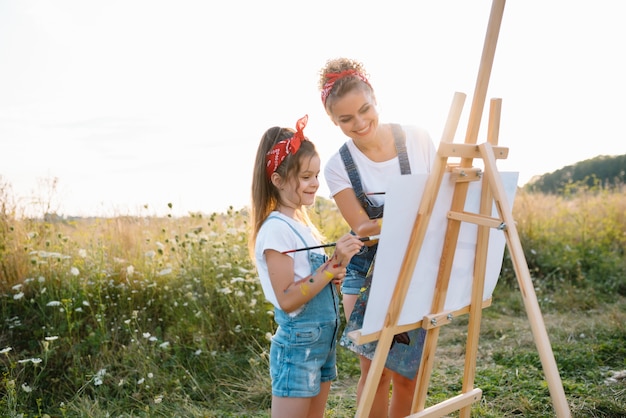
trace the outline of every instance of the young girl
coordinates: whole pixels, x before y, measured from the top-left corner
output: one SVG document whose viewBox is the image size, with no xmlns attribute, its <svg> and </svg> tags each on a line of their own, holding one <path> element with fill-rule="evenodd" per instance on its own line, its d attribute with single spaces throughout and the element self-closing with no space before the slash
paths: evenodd
<svg viewBox="0 0 626 418">
<path fill-rule="evenodd" d="M 336 343 L 339 320 L 338 296 L 335 285 L 340 283 L 345 275 L 346 265 L 364 244 L 354 236 L 348 233 L 337 241 L 333 257 L 328 260 L 321 248 L 288 252 L 292 250 L 320 245 L 320 235 L 309 219 L 305 207 L 313 204 L 319 184 L 320 159 L 314 145 L 302 134 L 307 121 L 307 115 L 297 122 L 297 130 L 275 127 L 268 129 L 261 139 L 255 162 L 252 185 L 252 215 L 253 227 L 251 240 L 257 269 L 265 296 L 274 306 L 275 320 L 278 326 L 270 346 L 270 372 L 272 383 L 272 417 L 323 417 L 331 382 L 336 378 Z"/>
<path fill-rule="evenodd" d="M 348 140 L 327 162 L 324 173 L 331 194 L 345 219 L 355 233 L 362 236 L 380 234 L 385 194 L 388 184 L 402 174 L 429 173 L 435 156 L 435 148 L 427 132 L 420 128 L 389 123 L 380 123 L 374 91 L 360 62 L 345 58 L 329 60 L 321 71 L 319 85 L 323 106 L 334 124 L 339 127 Z M 421 328 L 396 336 L 388 356 L 386 367 L 392 362 L 396 369 L 386 368 L 381 377 L 371 410 L 371 417 L 403 417 L 410 414 L 416 379 L 425 333 Z M 348 323 L 347 330 L 361 327 L 371 279 L 368 275 L 376 254 L 377 244 L 366 247 L 350 261 L 342 288 L 344 309 Z M 376 342 L 357 346 L 348 339 L 344 334 L 340 343 L 360 355 L 361 376 L 357 389 L 357 400 L 359 400 L 376 347 Z M 390 383 L 393 387 L 390 403 L 389 398 Z"/>
</svg>

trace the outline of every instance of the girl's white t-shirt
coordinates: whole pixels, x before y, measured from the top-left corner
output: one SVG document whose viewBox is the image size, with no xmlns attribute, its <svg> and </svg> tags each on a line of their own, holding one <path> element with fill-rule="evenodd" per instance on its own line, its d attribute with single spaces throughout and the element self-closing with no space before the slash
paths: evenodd
<svg viewBox="0 0 626 418">
<path fill-rule="evenodd" d="M 278 301 L 270 280 L 265 254 L 265 250 L 274 250 L 280 252 L 300 248 L 321 245 L 312 233 L 311 228 L 275 210 L 262 225 L 257 236 L 255 244 L 255 258 L 257 270 L 265 297 L 271 303 L 276 307 L 280 308 Z M 286 254 L 294 259 L 294 282 L 309 276 L 312 272 L 307 250 Z M 309 251 L 321 254 L 325 254 L 322 248 Z M 302 236 L 302 239 L 291 229 L 289 224 Z M 271 215 L 282 219 L 270 219 Z"/>
<path fill-rule="evenodd" d="M 357 148 L 351 138 L 346 143 L 359 173 L 364 193 L 386 192 L 388 186 L 394 177 L 401 175 L 398 157 L 382 162 L 375 162 L 371 160 Z M 402 126 L 406 137 L 406 146 L 411 170 L 411 174 L 430 173 L 436 154 L 436 149 L 427 131 L 414 126 Z M 327 162 L 324 169 L 324 176 L 329 189 L 331 198 L 342 190 L 353 187 L 338 150 Z M 384 204 L 384 195 L 373 195 L 369 198 L 376 204 Z"/>
</svg>

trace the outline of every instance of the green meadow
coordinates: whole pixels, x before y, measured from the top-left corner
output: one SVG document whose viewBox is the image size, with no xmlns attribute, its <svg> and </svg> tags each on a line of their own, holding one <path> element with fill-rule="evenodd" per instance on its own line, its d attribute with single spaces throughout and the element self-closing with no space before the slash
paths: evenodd
<svg viewBox="0 0 626 418">
<path fill-rule="evenodd" d="M 269 338 L 275 329 L 271 308 L 265 301 L 248 250 L 248 215 L 245 208 L 207 215 L 196 213 L 183 217 L 120 216 L 73 219 L 42 215 L 36 219 L 18 216 L 20 208 L 10 205 L 11 198 L 0 192 L 0 417 L 268 417 L 271 397 L 268 370 Z M 623 186 L 609 189 L 583 186 L 555 195 L 519 191 L 512 207 L 570 409 L 574 417 L 625 417 L 626 413 L 626 197 Z M 509 256 L 505 253 L 503 268 L 491 304 L 483 313 L 475 385 L 484 391 L 481 400 L 472 406 L 472 417 L 554 417 L 550 396 Z M 468 318 L 462 317 L 441 329 L 434 370 L 428 392 L 428 405 L 460 394 Z M 355 390 L 359 362 L 351 353 L 339 347 L 339 379 L 333 384 L 327 410 L 327 417 L 352 417 L 356 411 Z M 318 197 L 311 216 L 330 241 L 349 230 L 332 202 Z"/>
</svg>

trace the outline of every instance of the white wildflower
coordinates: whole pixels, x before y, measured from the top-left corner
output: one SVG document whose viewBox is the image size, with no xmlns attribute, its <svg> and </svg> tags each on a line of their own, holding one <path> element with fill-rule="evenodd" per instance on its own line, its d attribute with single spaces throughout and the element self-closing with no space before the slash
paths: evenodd
<svg viewBox="0 0 626 418">
<path fill-rule="evenodd" d="M 22 364 L 30 362 L 34 364 L 38 364 L 42 362 L 42 359 L 40 358 L 28 358 L 30 359 L 26 359 L 18 360 L 18 363 Z"/>
<path fill-rule="evenodd" d="M 134 266 L 130 265 L 126 267 L 126 273 L 128 277 L 132 277 L 134 273 Z"/>
<path fill-rule="evenodd" d="M 18 293 L 14 295 L 13 294 L 13 299 L 16 300 L 22 299 L 24 297 L 24 293 L 22 292 L 20 292 Z"/>
<path fill-rule="evenodd" d="M 0 354 L 6 354 L 12 350 L 12 347 L 6 347 L 1 350 L 0 349 Z"/>
<path fill-rule="evenodd" d="M 163 400 L 163 395 L 159 395 L 154 398 L 154 403 L 156 404 L 160 404 Z"/>
<path fill-rule="evenodd" d="M 16 285 L 12 286 L 12 289 L 16 291 L 21 289 L 22 285 L 23 284 L 14 284 Z"/>
<path fill-rule="evenodd" d="M 58 339 L 60 337 L 56 336 L 49 336 L 45 337 L 45 340 L 48 341 L 54 341 Z"/>
<path fill-rule="evenodd" d="M 85 300 L 82 302 L 83 306 L 85 306 L 89 307 L 90 305 L 89 301 Z"/>
<path fill-rule="evenodd" d="M 44 283 L 46 281 L 45 277 L 41 276 L 39 276 L 37 280 L 38 280 L 39 283 Z"/>
<path fill-rule="evenodd" d="M 170 344 L 168 341 L 166 341 L 162 343 L 158 346 L 162 349 L 166 349 L 169 348 Z"/>
<path fill-rule="evenodd" d="M 51 301 L 46 304 L 46 306 L 54 307 L 59 306 L 61 306 L 61 303 L 62 302 L 54 300 L 56 301 Z"/>
<path fill-rule="evenodd" d="M 153 373 L 149 372 L 147 376 L 148 378 L 152 379 L 154 377 Z"/>
<path fill-rule="evenodd" d="M 165 268 L 156 273 L 158 277 L 159 276 L 162 276 L 170 274 L 172 271 L 172 269 L 170 268 Z"/>
<path fill-rule="evenodd" d="M 78 254 L 81 258 L 86 258 L 87 256 L 87 251 L 84 249 L 79 249 Z"/>
<path fill-rule="evenodd" d="M 27 393 L 28 393 L 32 392 L 32 388 L 26 383 L 23 383 L 21 386 L 22 390 Z"/>
<path fill-rule="evenodd" d="M 193 353 L 197 356 L 199 356 L 202 352 L 202 350 L 200 349 L 197 350 Z"/>
<path fill-rule="evenodd" d="M 73 266 L 72 268 L 71 266 L 70 273 L 74 276 L 78 276 L 80 273 L 79 269 Z"/>
<path fill-rule="evenodd" d="M 98 371 L 94 377 L 94 384 L 95 386 L 99 386 L 103 384 L 103 379 L 106 373 L 106 369 L 104 368 Z"/>
<path fill-rule="evenodd" d="M 149 332 L 145 332 L 142 334 L 143 338 L 147 338 L 146 339 L 150 338 L 151 334 Z"/>
<path fill-rule="evenodd" d="M 137 383 L 139 385 L 143 384 L 145 381 L 145 380 L 146 379 L 142 378 L 138 380 Z"/>
</svg>

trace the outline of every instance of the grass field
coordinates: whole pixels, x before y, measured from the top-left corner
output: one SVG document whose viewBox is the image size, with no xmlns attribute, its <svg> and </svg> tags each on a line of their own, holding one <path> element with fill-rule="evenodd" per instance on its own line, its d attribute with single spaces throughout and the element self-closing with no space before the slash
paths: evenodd
<svg viewBox="0 0 626 418">
<path fill-rule="evenodd" d="M 186 217 L 115 216 L 97 219 L 67 219 L 60 217 L 20 218 L 4 199 L 0 212 L 0 417 L 269 417 L 268 339 L 275 327 L 269 307 L 265 301 L 247 250 L 248 219 L 245 210 L 230 210 L 222 214 L 191 214 Z M 578 417 L 626 417 L 626 200 L 624 191 L 599 189 L 562 197 L 519 193 L 514 204 L 514 214 L 572 416 Z M 554 413 L 536 347 L 507 254 L 491 307 L 484 309 L 475 384 L 484 394 L 472 409 L 472 417 L 552 417 Z M 467 317 L 458 318 L 441 329 L 427 405 L 458 395 L 461 387 Z M 339 379 L 334 383 L 328 405 L 327 417 L 351 417 L 356 409 L 355 388 L 358 371 L 357 359 L 349 352 L 339 348 Z M 311 214 L 330 241 L 347 230 L 333 203 L 319 198 Z"/>
</svg>

